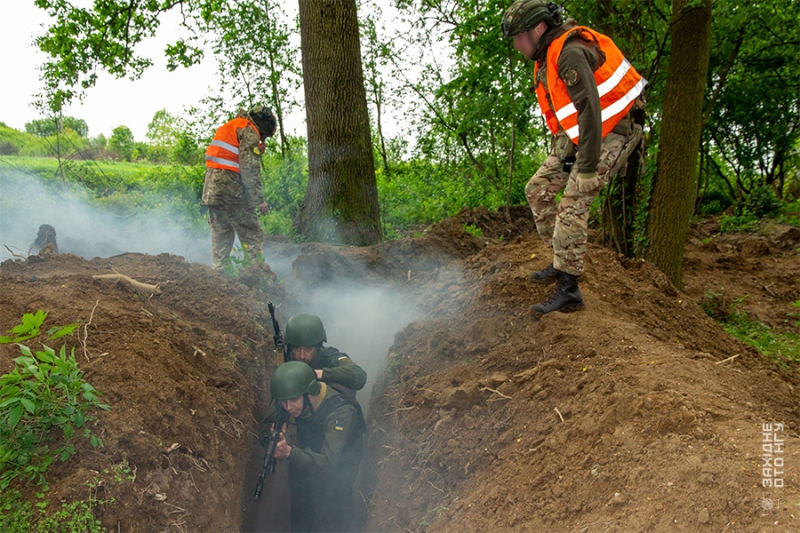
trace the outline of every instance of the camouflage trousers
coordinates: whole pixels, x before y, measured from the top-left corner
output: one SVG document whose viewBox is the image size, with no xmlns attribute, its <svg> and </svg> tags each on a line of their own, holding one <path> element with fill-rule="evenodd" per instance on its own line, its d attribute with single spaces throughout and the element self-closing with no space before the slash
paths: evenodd
<svg viewBox="0 0 800 533">
<path fill-rule="evenodd" d="M 577 169 L 574 165 L 571 173 L 563 171 L 563 157 L 569 154 L 565 146 L 572 146 L 564 132 L 554 137 L 551 151 L 545 161 L 528 183 L 525 190 L 528 201 L 532 211 L 538 233 L 546 244 L 553 247 L 554 256 L 553 265 L 556 269 L 579 277 L 583 272 L 583 262 L 586 251 L 588 218 L 589 208 L 596 196 L 609 180 L 608 169 L 613 168 L 627 141 L 625 136 L 613 133 L 608 134 L 603 140 L 598 171 L 600 182 L 597 188 L 588 192 L 579 192 L 577 186 Z M 555 197 L 563 188 L 564 192 L 559 203 L 556 203 Z"/>
<path fill-rule="evenodd" d="M 212 268 L 217 269 L 222 269 L 233 248 L 235 237 L 238 235 L 240 241 L 245 248 L 249 258 L 252 262 L 256 262 L 263 251 L 264 232 L 253 207 L 241 204 L 209 205 L 209 221 L 211 233 L 212 249 Z"/>
</svg>

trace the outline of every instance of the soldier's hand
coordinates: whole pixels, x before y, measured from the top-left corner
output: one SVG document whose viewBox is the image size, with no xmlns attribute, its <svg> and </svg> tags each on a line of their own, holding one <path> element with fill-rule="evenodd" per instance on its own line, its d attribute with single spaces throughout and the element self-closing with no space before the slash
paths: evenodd
<svg viewBox="0 0 800 533">
<path fill-rule="evenodd" d="M 277 459 L 288 459 L 291 453 L 291 448 L 286 441 L 285 438 L 286 425 L 285 424 L 282 431 L 280 434 L 278 442 L 276 446 L 274 457 Z"/>
<path fill-rule="evenodd" d="M 321 369 L 315 369 L 316 379 L 318 380 L 322 380 L 323 372 Z"/>
<path fill-rule="evenodd" d="M 580 193 L 588 193 L 596 190 L 600 188 L 601 182 L 597 172 L 590 173 L 577 173 L 577 188 Z"/>
<path fill-rule="evenodd" d="M 270 210 L 269 206 L 266 202 L 262 202 L 258 207 L 259 212 L 263 215 L 267 214 Z"/>
</svg>

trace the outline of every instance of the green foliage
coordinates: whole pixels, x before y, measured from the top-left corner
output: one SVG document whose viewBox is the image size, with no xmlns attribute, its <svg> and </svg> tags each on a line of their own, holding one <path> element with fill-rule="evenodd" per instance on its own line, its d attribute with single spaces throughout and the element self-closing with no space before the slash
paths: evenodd
<svg viewBox="0 0 800 533">
<path fill-rule="evenodd" d="M 746 342 L 759 350 L 763 354 L 779 363 L 791 362 L 800 363 L 800 335 L 790 332 L 781 332 L 767 326 L 759 321 L 753 320 L 742 310 L 735 310 L 730 314 L 723 327 L 727 333 Z"/>
<path fill-rule="evenodd" d="M 471 235 L 478 237 L 483 237 L 483 234 L 482 229 L 472 224 L 464 224 L 462 225 L 465 231 Z"/>
<path fill-rule="evenodd" d="M 25 131 L 30 134 L 41 137 L 47 137 L 70 130 L 75 133 L 80 137 L 86 137 L 88 134 L 88 126 L 85 120 L 67 116 L 57 116 L 53 117 L 33 120 L 25 124 Z"/>
<path fill-rule="evenodd" d="M 121 216 L 145 213 L 152 217 L 169 217 L 171 221 L 186 229 L 207 232 L 207 222 L 204 208 L 200 204 L 205 166 L 167 166 L 101 161 L 63 161 L 59 170 L 58 160 L 47 158 L 0 157 L 0 183 L 5 192 L 0 198 L 0 209 L 20 213 L 33 208 L 25 201 L 25 196 L 40 189 L 29 176 L 39 177 L 44 188 L 56 194 L 68 194 Z"/>
<path fill-rule="evenodd" d="M 739 215 L 722 215 L 717 218 L 722 233 L 728 233 L 739 232 L 743 233 L 752 232 L 758 228 L 759 220 L 757 216 L 747 210 L 743 210 Z"/>
<path fill-rule="evenodd" d="M 102 527 L 101 523 L 95 516 L 93 509 L 100 505 L 110 505 L 114 503 L 114 499 L 106 500 L 98 500 L 90 489 L 89 499 L 70 502 L 61 502 L 54 512 L 49 512 L 50 500 L 45 498 L 45 493 L 36 493 L 35 503 L 23 499 L 21 493 L 15 489 L 9 488 L 3 491 L 3 495 L 0 501 L 0 531 L 7 533 L 106 533 L 106 529 Z"/>
<path fill-rule="evenodd" d="M 772 189 L 763 184 L 756 184 L 739 207 L 739 211 L 751 213 L 758 218 L 775 215 L 778 214 L 782 207 L 781 201 L 776 198 Z"/>
<path fill-rule="evenodd" d="M 235 247 L 229 257 L 225 259 L 223 266 L 223 271 L 227 277 L 238 278 L 241 270 L 257 263 L 264 263 L 264 258 L 262 254 L 257 254 L 255 261 L 251 260 L 250 256 L 246 253 L 247 245 L 243 243 L 240 247 Z"/>
<path fill-rule="evenodd" d="M 79 369 L 74 356 L 74 347 L 68 356 L 64 345 L 58 354 L 51 348 L 44 346 L 42 351 L 33 352 L 27 346 L 20 344 L 20 350 L 23 355 L 14 359 L 15 366 L 12 371 L 0 377 L 0 488 L 6 489 L 12 480 L 18 478 L 43 484 L 47 469 L 56 457 L 65 462 L 75 451 L 72 439 L 78 433 L 89 440 L 94 448 L 103 444 L 85 425 L 92 417 L 86 413 L 94 406 L 108 411 L 109 406 L 99 403 L 99 393 L 90 384 L 82 380 L 83 373 Z"/>
<path fill-rule="evenodd" d="M 112 135 L 108 142 L 108 149 L 116 154 L 117 159 L 124 161 L 132 161 L 134 158 L 134 154 L 135 144 L 133 135 L 130 129 L 126 126 L 118 126 L 112 130 Z"/>
<path fill-rule="evenodd" d="M 220 58 L 221 90 L 239 106 L 247 108 L 257 104 L 268 105 L 274 112 L 278 120 L 277 140 L 279 153 L 284 157 L 291 155 L 293 146 L 283 127 L 285 116 L 298 106 L 297 94 L 301 84 L 301 64 L 298 47 L 291 40 L 299 35 L 299 27 L 288 18 L 280 2 L 272 0 L 221 0 L 213 2 L 216 13 L 205 21 L 204 28 L 214 36 L 213 52 Z"/>
<path fill-rule="evenodd" d="M 0 376 L 0 488 L 5 490 L 13 479 L 19 478 L 43 484 L 46 471 L 56 456 L 65 462 L 75 451 L 71 442 L 78 429 L 96 447 L 103 444 L 84 424 L 93 418 L 85 413 L 94 406 L 108 411 L 109 406 L 99 403 L 99 393 L 88 383 L 84 381 L 74 356 L 74 346 L 69 356 L 64 345 L 57 354 L 53 349 L 43 345 L 43 350 L 34 352 L 26 345 L 18 344 L 22 355 L 14 359 L 15 366 L 11 372 Z M 39 336 L 48 312 L 40 311 L 24 314 L 19 325 L 10 330 L 13 336 L 0 338 L 1 343 L 20 342 Z M 72 334 L 79 325 L 74 323 L 48 329 L 48 340 L 54 340 Z"/>
</svg>

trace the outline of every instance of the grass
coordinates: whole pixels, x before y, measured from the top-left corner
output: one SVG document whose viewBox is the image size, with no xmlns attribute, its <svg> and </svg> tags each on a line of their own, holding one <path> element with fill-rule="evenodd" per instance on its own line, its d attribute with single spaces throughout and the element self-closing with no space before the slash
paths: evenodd
<svg viewBox="0 0 800 533">
<path fill-rule="evenodd" d="M 755 347 L 764 355 L 780 364 L 788 362 L 800 363 L 800 335 L 790 332 L 778 331 L 758 321 L 753 320 L 743 311 L 733 311 L 722 324 L 724 330 L 729 334 Z"/>
</svg>

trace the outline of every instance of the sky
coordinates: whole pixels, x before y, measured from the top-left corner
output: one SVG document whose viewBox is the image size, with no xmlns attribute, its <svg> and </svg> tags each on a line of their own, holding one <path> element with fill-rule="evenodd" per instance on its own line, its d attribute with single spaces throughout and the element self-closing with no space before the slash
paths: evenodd
<svg viewBox="0 0 800 533">
<path fill-rule="evenodd" d="M 167 71 L 164 49 L 168 42 L 174 42 L 183 30 L 179 24 L 179 14 L 176 10 L 163 16 L 156 37 L 143 42 L 137 50 L 140 54 L 153 60 L 154 64 L 137 80 L 119 79 L 102 72 L 95 87 L 89 89 L 83 102 L 76 102 L 65 110 L 65 114 L 87 121 L 90 137 L 101 133 L 108 137 L 116 126 L 125 125 L 131 129 L 136 140 L 144 141 L 148 124 L 157 110 L 164 109 L 175 115 L 182 114 L 183 109 L 198 104 L 203 97 L 214 92 L 219 85 L 216 61 L 212 54 L 207 54 L 201 64 L 186 68 L 181 67 L 173 72 Z M 0 50 L 4 50 L 3 59 L 4 82 L 0 86 L 0 121 L 14 128 L 22 130 L 26 122 L 42 116 L 32 104 L 41 87 L 38 68 L 47 58 L 33 43 L 34 37 L 43 34 L 50 20 L 45 11 L 35 6 L 32 0 L 22 0 L 17 2 L 7 2 L 3 9 L 4 19 L 0 33 Z M 289 129 L 305 132 L 302 117 L 294 117 Z"/>
</svg>

